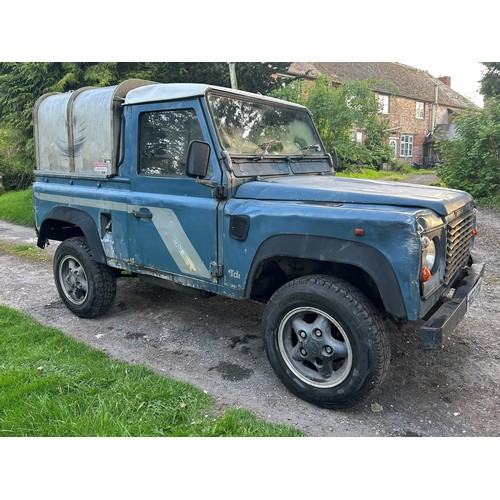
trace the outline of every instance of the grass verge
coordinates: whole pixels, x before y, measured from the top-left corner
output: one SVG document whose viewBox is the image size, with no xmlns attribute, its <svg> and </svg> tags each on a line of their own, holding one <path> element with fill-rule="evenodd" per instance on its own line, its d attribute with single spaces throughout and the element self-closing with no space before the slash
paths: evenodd
<svg viewBox="0 0 500 500">
<path fill-rule="evenodd" d="M 0 196 L 0 219 L 16 224 L 28 227 L 34 227 L 34 214 L 32 202 L 32 189 L 30 188 L 22 191 L 15 191 L 6 193 Z"/>
<path fill-rule="evenodd" d="M 42 326 L 31 317 L 0 305 L 0 436 L 18 437 L 23 436 L 90 436 L 94 437 L 169 436 L 227 436 L 290 437 L 303 435 L 297 430 L 288 426 L 270 424 L 257 418 L 248 410 L 230 408 L 221 415 L 215 415 L 213 401 L 207 394 L 186 383 L 173 380 L 155 373 L 145 367 L 111 359 L 104 353 L 66 336 L 58 330 Z"/>
<path fill-rule="evenodd" d="M 364 179 L 377 180 L 396 181 L 403 182 L 408 179 L 412 175 L 435 175 L 437 172 L 430 170 L 420 170 L 408 168 L 405 168 L 400 171 L 388 171 L 368 169 L 359 169 L 359 171 L 351 171 L 337 172 L 336 175 L 340 177 L 357 178 Z"/>
<path fill-rule="evenodd" d="M 0 252 L 32 258 L 41 261 L 51 261 L 53 257 L 49 254 L 36 247 L 29 245 L 18 245 L 0 242 Z"/>
</svg>

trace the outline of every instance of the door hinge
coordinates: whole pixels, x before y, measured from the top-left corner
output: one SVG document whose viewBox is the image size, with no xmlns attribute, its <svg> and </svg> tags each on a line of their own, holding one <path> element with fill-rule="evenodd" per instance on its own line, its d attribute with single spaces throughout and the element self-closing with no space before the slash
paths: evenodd
<svg viewBox="0 0 500 500">
<path fill-rule="evenodd" d="M 218 199 L 226 199 L 227 197 L 227 186 L 225 185 L 220 185 L 215 188 L 215 197 Z"/>
<path fill-rule="evenodd" d="M 218 278 L 222 276 L 223 274 L 223 265 L 220 265 L 215 262 L 211 262 L 210 265 L 210 272 L 212 277 L 214 278 Z"/>
</svg>

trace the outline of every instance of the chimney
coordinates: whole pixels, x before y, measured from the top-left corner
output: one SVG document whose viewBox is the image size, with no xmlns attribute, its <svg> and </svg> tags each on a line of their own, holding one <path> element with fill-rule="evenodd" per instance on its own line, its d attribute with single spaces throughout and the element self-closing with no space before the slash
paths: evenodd
<svg viewBox="0 0 500 500">
<path fill-rule="evenodd" d="M 451 77 L 449 76 L 440 76 L 442 77 L 438 77 L 438 81 L 439 80 L 443 83 L 450 87 L 451 87 Z"/>
</svg>

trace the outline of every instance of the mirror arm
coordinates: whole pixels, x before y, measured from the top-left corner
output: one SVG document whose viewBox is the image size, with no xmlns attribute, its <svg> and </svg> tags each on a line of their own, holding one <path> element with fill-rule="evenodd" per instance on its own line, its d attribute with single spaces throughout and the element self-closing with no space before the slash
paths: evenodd
<svg viewBox="0 0 500 500">
<path fill-rule="evenodd" d="M 220 199 L 220 200 L 227 199 L 227 186 L 225 185 L 220 185 L 213 181 L 206 180 L 199 177 L 196 178 L 196 183 L 212 188 L 215 192 L 215 198 Z"/>
<path fill-rule="evenodd" d="M 215 188 L 219 185 L 216 182 L 203 179 L 199 177 L 196 177 L 196 183 L 201 184 L 207 186 L 211 188 Z"/>
</svg>

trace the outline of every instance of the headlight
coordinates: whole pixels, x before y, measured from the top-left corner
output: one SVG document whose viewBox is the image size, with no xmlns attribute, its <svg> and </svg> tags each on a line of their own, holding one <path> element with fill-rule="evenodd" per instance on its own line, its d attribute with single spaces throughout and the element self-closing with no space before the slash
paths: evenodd
<svg viewBox="0 0 500 500">
<path fill-rule="evenodd" d="M 436 245 L 434 241 L 430 239 L 426 236 L 421 237 L 422 257 L 422 263 L 423 267 L 427 268 L 432 273 L 436 260 Z"/>
</svg>

